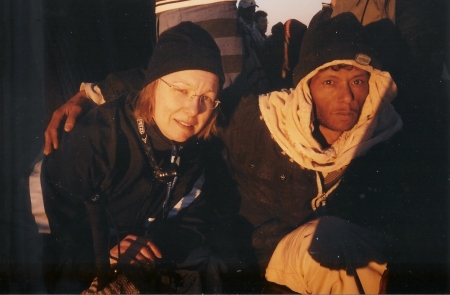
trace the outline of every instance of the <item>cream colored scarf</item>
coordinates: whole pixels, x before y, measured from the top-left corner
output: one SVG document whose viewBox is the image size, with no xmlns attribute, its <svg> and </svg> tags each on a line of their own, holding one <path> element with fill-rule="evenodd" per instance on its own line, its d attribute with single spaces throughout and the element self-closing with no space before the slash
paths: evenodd
<svg viewBox="0 0 450 295">
<path fill-rule="evenodd" d="M 401 119 L 390 103 L 396 95 L 397 88 L 389 73 L 374 69 L 370 66 L 363 66 L 352 60 L 335 60 L 318 68 L 302 79 L 295 89 L 288 91 L 273 92 L 259 97 L 259 106 L 266 124 L 274 139 L 286 154 L 304 168 L 327 173 L 341 168 L 349 164 L 351 160 L 366 153 L 372 146 L 387 139 L 402 127 Z M 369 94 L 364 104 L 359 120 L 351 130 L 344 132 L 332 146 L 324 150 L 312 135 L 314 118 L 311 95 L 308 82 L 320 69 L 343 63 L 358 67 L 371 73 L 369 84 Z"/>
</svg>

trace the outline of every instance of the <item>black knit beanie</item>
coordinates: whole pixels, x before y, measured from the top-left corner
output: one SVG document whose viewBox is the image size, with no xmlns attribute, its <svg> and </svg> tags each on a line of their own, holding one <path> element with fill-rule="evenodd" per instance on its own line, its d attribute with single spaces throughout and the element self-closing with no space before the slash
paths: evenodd
<svg viewBox="0 0 450 295">
<path fill-rule="evenodd" d="M 219 77 L 221 90 L 224 81 L 224 77 L 221 58 L 220 50 L 214 40 L 208 32 L 192 22 L 183 22 L 167 30 L 161 34 L 151 56 L 145 77 L 145 86 L 159 78 L 174 72 L 186 70 L 201 70 L 213 73 Z"/>
<path fill-rule="evenodd" d="M 299 61 L 294 71 L 293 81 L 295 86 L 307 75 L 318 67 L 334 60 L 354 60 L 363 65 L 370 65 L 378 69 L 382 69 L 379 57 L 371 45 L 370 36 L 373 32 L 369 32 L 364 28 L 353 14 L 349 12 L 340 14 L 335 17 L 320 21 L 308 28 L 305 34 L 300 51 Z"/>
</svg>

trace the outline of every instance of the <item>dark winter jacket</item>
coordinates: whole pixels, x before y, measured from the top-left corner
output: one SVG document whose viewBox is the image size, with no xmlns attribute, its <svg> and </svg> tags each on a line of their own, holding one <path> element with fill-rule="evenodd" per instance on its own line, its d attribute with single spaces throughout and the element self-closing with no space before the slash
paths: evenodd
<svg viewBox="0 0 450 295">
<path fill-rule="evenodd" d="M 207 207 L 205 195 L 212 185 L 203 186 L 201 194 L 187 207 L 182 210 L 175 217 L 162 221 L 162 206 L 165 199 L 167 188 L 166 184 L 154 179 L 153 170 L 147 158 L 133 113 L 135 96 L 131 95 L 105 104 L 93 110 L 82 119 L 70 133 L 65 134 L 59 149 L 46 158 L 44 164 L 44 201 L 47 215 L 49 219 L 52 236 L 58 242 L 54 250 L 63 253 L 57 260 L 60 265 L 72 263 L 83 277 L 81 285 L 92 282 L 92 235 L 89 217 L 86 210 L 85 202 L 97 194 L 106 200 L 108 211 L 108 222 L 113 234 L 110 241 L 110 248 L 128 234 L 143 235 L 150 235 L 168 262 L 181 262 L 189 251 L 200 245 L 206 245 L 206 236 L 214 228 L 213 211 Z M 184 144 L 180 154 L 181 162 L 178 171 L 179 176 L 169 203 L 170 209 L 184 196 L 192 190 L 194 184 L 203 172 L 206 154 L 203 142 L 194 139 Z M 156 127 L 146 126 L 153 146 L 156 159 L 161 168 L 170 160 L 171 144 Z M 148 231 L 144 226 L 150 217 L 155 218 Z M 213 197 L 208 199 L 213 203 Z"/>
<path fill-rule="evenodd" d="M 394 170 L 391 164 L 399 158 L 399 150 L 391 144 L 381 143 L 365 156 L 354 160 L 346 169 L 340 185 L 327 199 L 326 206 L 313 211 L 311 207 L 311 201 L 318 193 L 315 171 L 303 168 L 287 156 L 273 139 L 261 115 L 257 97 L 243 98 L 222 136 L 226 149 L 225 158 L 229 160 L 230 166 L 241 196 L 239 213 L 246 221 L 252 233 L 252 245 L 260 266 L 260 271 L 264 272 L 268 262 L 277 244 L 284 235 L 311 219 L 326 215 L 334 215 L 383 233 L 389 238 L 396 231 L 392 226 L 396 220 L 400 226 L 400 221 L 404 222 L 409 214 L 402 210 L 407 200 L 400 180 L 405 174 L 400 172 L 402 167 L 397 165 Z"/>
</svg>

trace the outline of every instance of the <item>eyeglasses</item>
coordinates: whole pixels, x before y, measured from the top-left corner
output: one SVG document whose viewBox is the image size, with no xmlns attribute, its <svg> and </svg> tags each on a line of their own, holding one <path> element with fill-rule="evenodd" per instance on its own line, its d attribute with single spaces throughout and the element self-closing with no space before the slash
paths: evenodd
<svg viewBox="0 0 450 295">
<path fill-rule="evenodd" d="M 186 101 L 186 100 L 191 102 L 194 97 L 198 97 L 200 105 L 205 108 L 211 110 L 211 109 L 215 109 L 220 103 L 220 101 L 216 99 L 211 98 L 205 95 L 199 95 L 195 94 L 191 95 L 189 94 L 189 90 L 181 88 L 169 83 L 164 80 L 160 78 L 158 78 L 174 91 L 175 95 L 179 100 Z"/>
</svg>

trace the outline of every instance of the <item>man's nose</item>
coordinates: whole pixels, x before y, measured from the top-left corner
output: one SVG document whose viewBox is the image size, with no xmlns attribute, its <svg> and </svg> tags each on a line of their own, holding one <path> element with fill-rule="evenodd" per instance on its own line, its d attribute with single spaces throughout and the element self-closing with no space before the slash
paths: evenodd
<svg viewBox="0 0 450 295">
<path fill-rule="evenodd" d="M 346 84 L 340 88 L 339 99 L 340 102 L 349 103 L 351 103 L 353 100 L 354 102 L 354 94 L 352 89 L 350 85 Z"/>
</svg>

